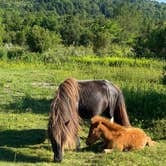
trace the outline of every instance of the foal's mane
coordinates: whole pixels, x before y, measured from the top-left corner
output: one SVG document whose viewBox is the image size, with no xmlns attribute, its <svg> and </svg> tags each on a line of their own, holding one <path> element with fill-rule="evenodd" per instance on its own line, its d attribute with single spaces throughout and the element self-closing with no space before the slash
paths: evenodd
<svg viewBox="0 0 166 166">
<path fill-rule="evenodd" d="M 91 124 L 94 124 L 99 123 L 97 124 L 102 124 L 111 130 L 116 131 L 122 130 L 126 130 L 125 127 L 118 124 L 110 121 L 109 119 L 96 115 L 96 117 L 95 115 L 92 119 L 91 117 Z"/>
<path fill-rule="evenodd" d="M 53 137 L 58 143 L 62 145 L 65 144 L 68 148 L 72 148 L 76 141 L 76 140 L 80 126 L 79 124 L 80 120 L 80 118 L 78 114 L 78 105 L 75 103 L 78 103 L 79 97 L 79 88 L 77 80 L 73 78 L 69 78 L 62 82 L 59 87 L 56 95 L 51 105 L 51 109 L 48 127 L 49 137 Z"/>
</svg>

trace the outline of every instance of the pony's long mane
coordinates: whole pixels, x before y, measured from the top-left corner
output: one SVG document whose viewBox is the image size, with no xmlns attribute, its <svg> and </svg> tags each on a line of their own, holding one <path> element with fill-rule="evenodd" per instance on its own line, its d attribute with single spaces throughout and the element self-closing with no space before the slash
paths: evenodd
<svg viewBox="0 0 166 166">
<path fill-rule="evenodd" d="M 91 124 L 95 124 L 96 123 L 100 124 L 101 123 L 102 124 L 111 130 L 115 131 L 126 130 L 125 127 L 118 124 L 110 121 L 109 119 L 96 115 L 96 117 L 95 115 L 92 119 L 91 117 Z"/>
<path fill-rule="evenodd" d="M 61 83 L 59 87 L 56 95 L 51 105 L 51 110 L 49 119 L 48 130 L 49 137 L 53 137 L 62 147 L 65 144 L 68 148 L 72 148 L 75 144 L 78 133 L 80 127 L 79 122 L 80 124 L 80 118 L 78 114 L 78 108 L 79 92 L 79 88 L 77 80 L 73 78 L 68 78 L 62 83 Z"/>
</svg>

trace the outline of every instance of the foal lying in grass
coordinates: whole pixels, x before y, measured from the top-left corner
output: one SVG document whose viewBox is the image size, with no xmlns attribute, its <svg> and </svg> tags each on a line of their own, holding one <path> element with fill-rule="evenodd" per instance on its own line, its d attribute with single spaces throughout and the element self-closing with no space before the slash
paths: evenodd
<svg viewBox="0 0 166 166">
<path fill-rule="evenodd" d="M 100 116 L 94 116 L 91 120 L 91 126 L 90 128 L 88 137 L 86 141 L 87 145 L 90 145 L 96 142 L 100 137 L 103 138 L 106 146 L 106 149 L 104 149 L 104 152 L 109 153 L 111 153 L 114 148 L 115 150 L 115 148 L 121 151 L 127 150 L 134 150 L 143 149 L 145 146 L 146 145 L 152 146 L 157 143 L 153 141 L 152 141 L 150 137 L 148 137 L 142 129 L 132 127 L 128 127 L 128 128 L 112 122 L 111 123 L 109 119 L 104 118 Z"/>
</svg>

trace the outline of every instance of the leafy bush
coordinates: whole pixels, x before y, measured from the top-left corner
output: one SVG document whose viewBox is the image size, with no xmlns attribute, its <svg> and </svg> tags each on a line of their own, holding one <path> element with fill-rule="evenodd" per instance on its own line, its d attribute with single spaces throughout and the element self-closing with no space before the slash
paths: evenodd
<svg viewBox="0 0 166 166">
<path fill-rule="evenodd" d="M 10 59 L 22 59 L 22 57 L 24 54 L 24 49 L 20 47 L 12 47 L 14 46 L 9 47 L 5 46 L 6 47 L 1 47 L 0 50 L 0 58 L 5 60 Z"/>
<path fill-rule="evenodd" d="M 40 57 L 41 59 L 41 55 L 38 53 L 31 52 L 27 52 L 27 53 L 23 55 L 21 59 L 26 62 L 34 62 L 32 63 L 36 62 L 40 62 L 41 61 Z"/>
<path fill-rule="evenodd" d="M 42 53 L 43 52 L 54 46 L 58 43 L 60 42 L 60 40 L 59 36 L 54 33 L 49 32 L 48 30 L 36 25 L 29 31 L 29 32 L 27 36 L 27 42 L 29 47 L 31 51 L 36 52 Z"/>
<path fill-rule="evenodd" d="M 7 57 L 7 51 L 4 47 L 0 47 L 0 59 L 6 59 Z"/>
<path fill-rule="evenodd" d="M 40 60 L 45 63 L 56 63 L 60 61 L 63 61 L 68 58 L 65 56 L 66 51 L 65 47 L 64 47 L 61 45 L 60 44 L 57 48 L 51 49 L 43 53 L 42 52 L 41 58 Z"/>
<path fill-rule="evenodd" d="M 41 55 L 41 61 L 46 62 L 52 63 L 62 61 L 67 61 L 71 58 L 69 57 L 77 57 L 86 56 L 88 54 L 93 55 L 94 53 L 91 47 L 82 47 L 84 46 L 76 47 L 73 46 L 65 47 L 62 45 L 58 45 L 53 49 L 51 49 L 45 52 Z"/>
<path fill-rule="evenodd" d="M 163 77 L 162 80 L 163 84 L 166 84 L 166 66 L 164 66 L 163 69 L 163 74 L 162 72 Z"/>
<path fill-rule="evenodd" d="M 158 120 L 154 121 L 153 120 L 152 125 L 149 129 L 153 135 L 154 138 L 157 139 L 166 139 L 166 119 L 162 119 Z"/>
<path fill-rule="evenodd" d="M 14 47 L 10 49 L 9 49 L 7 53 L 8 60 L 9 59 L 21 59 L 22 55 L 23 57 L 24 51 L 22 48 L 18 47 Z"/>
<path fill-rule="evenodd" d="M 124 57 L 134 57 L 135 55 L 134 54 L 134 50 L 132 49 L 133 48 L 126 45 L 112 44 L 110 47 L 108 54 L 109 56 Z"/>
</svg>

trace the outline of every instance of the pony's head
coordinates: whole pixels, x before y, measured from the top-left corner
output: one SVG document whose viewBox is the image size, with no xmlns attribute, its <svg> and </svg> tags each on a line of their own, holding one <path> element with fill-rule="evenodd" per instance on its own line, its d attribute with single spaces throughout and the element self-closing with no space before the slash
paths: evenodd
<svg viewBox="0 0 166 166">
<path fill-rule="evenodd" d="M 65 123 L 64 124 L 60 123 L 61 126 L 59 126 L 58 121 L 57 123 L 56 121 L 57 125 L 53 125 L 55 124 L 54 119 L 55 119 L 55 115 L 53 111 L 50 113 L 50 117 L 48 127 L 48 135 L 52 145 L 52 149 L 54 153 L 54 162 L 61 162 L 63 158 L 63 142 L 65 142 L 61 139 L 63 139 L 63 131 L 61 130 L 60 129 L 63 124 L 64 127 Z"/>
<path fill-rule="evenodd" d="M 58 91 L 51 105 L 51 110 L 49 119 L 48 130 L 48 135 L 52 145 L 52 149 L 54 153 L 54 161 L 57 162 L 61 162 L 63 158 L 63 155 L 64 147 L 68 148 L 72 148 L 76 145 L 77 135 L 78 137 L 79 125 L 80 119 L 78 113 L 78 97 L 79 99 L 78 92 L 79 88 L 76 80 L 72 78 L 68 78 L 70 79 L 65 80 L 59 87 Z"/>
<path fill-rule="evenodd" d="M 86 140 L 86 144 L 89 145 L 94 144 L 100 137 L 102 133 L 100 129 L 101 121 L 99 121 L 97 120 L 97 116 L 94 117 L 96 118 L 92 118 L 91 121 L 91 126 L 90 127 L 88 136 Z"/>
</svg>

